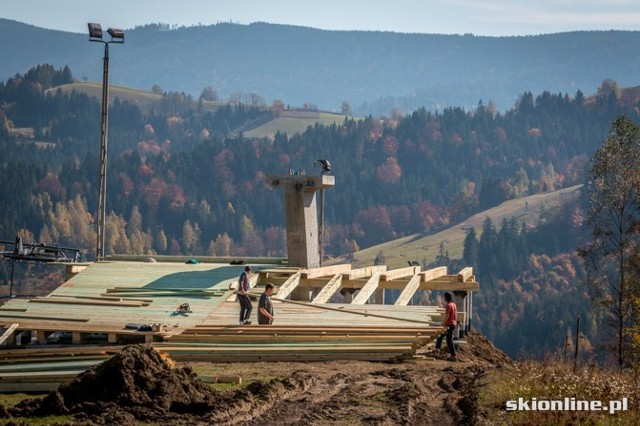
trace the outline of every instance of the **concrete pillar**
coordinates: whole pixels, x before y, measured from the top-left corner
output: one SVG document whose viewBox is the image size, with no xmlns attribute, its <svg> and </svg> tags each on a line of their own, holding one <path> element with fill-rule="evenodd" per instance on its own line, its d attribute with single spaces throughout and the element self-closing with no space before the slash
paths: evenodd
<svg viewBox="0 0 640 426">
<path fill-rule="evenodd" d="M 290 266 L 300 267 L 309 269 L 320 267 L 319 238 L 317 192 L 335 185 L 335 176 L 325 175 L 316 176 L 294 175 L 267 176 L 266 182 L 274 188 L 282 188 L 285 192 L 285 205 L 288 260 Z"/>
<path fill-rule="evenodd" d="M 456 305 L 459 312 L 466 312 L 466 317 L 468 319 L 469 312 L 467 312 L 466 299 L 467 291 L 454 291 L 454 301 Z M 459 333 L 459 337 L 464 337 L 466 334 L 466 320 L 465 318 L 465 322 L 460 324 L 457 328 Z"/>
</svg>

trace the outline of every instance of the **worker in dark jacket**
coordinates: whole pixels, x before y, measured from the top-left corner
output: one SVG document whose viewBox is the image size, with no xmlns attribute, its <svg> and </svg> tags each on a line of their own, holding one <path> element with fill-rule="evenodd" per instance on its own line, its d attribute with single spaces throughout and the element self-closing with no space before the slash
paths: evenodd
<svg viewBox="0 0 640 426">
<path fill-rule="evenodd" d="M 249 320 L 253 307 L 248 294 L 250 287 L 249 279 L 251 271 L 250 266 L 246 266 L 239 278 L 238 284 L 237 295 L 237 299 L 240 305 L 240 318 L 239 325 L 248 325 L 252 323 Z"/>
</svg>

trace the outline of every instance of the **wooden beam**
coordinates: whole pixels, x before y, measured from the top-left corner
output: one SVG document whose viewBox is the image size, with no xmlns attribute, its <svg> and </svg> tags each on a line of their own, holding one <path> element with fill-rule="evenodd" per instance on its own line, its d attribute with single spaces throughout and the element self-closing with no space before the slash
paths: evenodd
<svg viewBox="0 0 640 426">
<path fill-rule="evenodd" d="M 398 298 L 395 303 L 396 306 L 403 306 L 407 305 L 415 293 L 418 288 L 420 284 L 421 279 L 421 275 L 417 274 L 412 277 L 409 281 L 404 289 Z"/>
<path fill-rule="evenodd" d="M 423 283 L 424 282 L 428 282 L 430 281 L 441 277 L 447 275 L 447 268 L 446 266 L 442 266 L 424 271 L 421 274 Z"/>
<path fill-rule="evenodd" d="M 374 273 L 378 272 L 381 273 L 387 271 L 387 265 L 377 265 L 379 266 L 374 266 L 356 269 L 353 269 L 347 273 L 343 274 L 343 280 L 353 280 L 372 277 Z"/>
<path fill-rule="evenodd" d="M 0 345 L 2 345 L 8 340 L 10 341 L 15 331 L 18 328 L 19 324 L 17 323 L 13 323 L 0 337 Z"/>
<path fill-rule="evenodd" d="M 395 320 L 403 322 L 422 324 L 426 326 L 431 326 L 431 322 L 406 318 L 394 317 L 395 316 L 384 315 L 367 312 L 352 311 L 347 309 L 335 308 L 332 307 L 328 304 L 316 304 L 304 302 L 289 300 L 279 299 L 275 299 L 288 304 L 293 304 L 327 310 L 363 316 L 366 317 L 368 316 L 371 317 Z"/>
<path fill-rule="evenodd" d="M 351 264 L 341 264 L 339 265 L 334 265 L 305 270 L 302 273 L 304 279 L 318 278 L 319 277 L 333 276 L 339 273 L 341 274 L 349 272 L 352 269 Z"/>
<path fill-rule="evenodd" d="M 81 322 L 87 322 L 91 319 L 87 318 L 75 318 L 55 316 L 56 317 L 50 316 L 28 315 L 22 315 L 19 313 L 14 314 L 0 314 L 0 317 L 16 319 L 20 318 L 21 319 L 33 320 L 54 321 L 60 321 Z"/>
<path fill-rule="evenodd" d="M 466 282 L 469 277 L 473 276 L 473 268 L 471 267 L 465 267 L 459 272 L 457 276 L 458 282 Z"/>
<path fill-rule="evenodd" d="M 333 295 L 337 292 L 341 285 L 342 281 L 342 273 L 337 273 L 322 289 L 318 294 L 313 300 L 312 303 L 324 303 L 328 302 Z"/>
<path fill-rule="evenodd" d="M 101 306 L 135 307 L 149 306 L 149 302 L 129 301 L 102 300 L 86 299 L 64 298 L 59 298 L 37 297 L 39 298 L 30 299 L 29 302 L 32 303 L 66 304 L 84 305 Z"/>
<path fill-rule="evenodd" d="M 374 293 L 378 287 L 380 281 L 381 273 L 376 271 L 371 277 L 356 296 L 350 304 L 361 305 L 365 304 Z"/>
<path fill-rule="evenodd" d="M 412 276 L 421 273 L 421 266 L 413 266 L 411 267 L 401 268 L 385 272 L 381 274 L 381 279 L 384 281 L 389 281 L 400 278 Z"/>
<path fill-rule="evenodd" d="M 286 299 L 292 292 L 300 283 L 301 279 L 301 274 L 302 273 L 298 272 L 287 279 L 284 284 L 281 285 L 277 290 L 277 299 Z"/>
<path fill-rule="evenodd" d="M 437 290 L 460 291 L 480 291 L 479 283 L 475 282 L 469 282 L 461 283 L 456 280 L 435 280 L 425 283 L 421 283 L 420 288 L 422 290 Z"/>
</svg>

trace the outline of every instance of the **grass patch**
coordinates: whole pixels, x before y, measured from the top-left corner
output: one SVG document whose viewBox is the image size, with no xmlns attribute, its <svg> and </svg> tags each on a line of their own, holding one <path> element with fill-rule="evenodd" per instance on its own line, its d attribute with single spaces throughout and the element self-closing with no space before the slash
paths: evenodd
<svg viewBox="0 0 640 426">
<path fill-rule="evenodd" d="M 89 425 L 92 423 L 78 423 L 73 416 L 47 416 L 45 417 L 40 417 L 18 418 L 6 419 L 0 420 L 0 425 L 4 426 L 9 424 L 13 425 L 20 424 L 32 426 L 36 426 L 73 424 L 75 425 L 80 424 L 84 424 Z"/>
<path fill-rule="evenodd" d="M 640 399 L 637 375 L 620 373 L 598 368 L 582 368 L 574 373 L 572 365 L 556 361 L 526 361 L 517 365 L 515 372 L 495 370 L 486 376 L 478 397 L 479 406 L 487 410 L 489 423 L 499 425 L 565 425 L 582 424 L 605 425 L 623 425 L 638 424 L 640 413 L 638 406 Z M 531 401 L 534 397 L 538 400 L 563 400 L 563 398 L 575 398 L 575 400 L 600 401 L 607 405 L 611 401 L 628 398 L 628 411 L 620 411 L 614 414 L 604 411 L 506 411 L 506 401 L 517 400 L 521 397 L 526 401 Z"/>
<path fill-rule="evenodd" d="M 0 425 L 13 424 L 20 424 L 21 420 L 25 424 L 37 426 L 44 425 L 75 423 L 75 419 L 71 416 L 48 416 L 44 417 L 17 418 L 5 419 L 0 419 Z M 47 394 L 36 394 L 14 393 L 12 394 L 0 394 L 0 402 L 5 408 L 9 408 L 13 407 L 20 402 L 26 399 L 43 398 Z"/>
<path fill-rule="evenodd" d="M 341 125 L 347 116 L 333 113 L 308 111 L 307 115 L 293 110 L 287 110 L 279 117 L 273 119 L 262 125 L 250 130 L 243 132 L 244 137 L 257 138 L 262 138 L 264 137 L 273 138 L 277 132 L 284 133 L 290 136 L 297 133 L 303 133 L 308 127 L 318 124 L 329 126 L 333 124 Z"/>
<path fill-rule="evenodd" d="M 16 393 L 0 393 L 0 404 L 8 408 L 15 406 L 19 402 L 25 399 L 31 399 L 40 398 L 46 396 L 46 394 L 38 394 Z"/>
<path fill-rule="evenodd" d="M 412 260 L 429 263 L 434 262 L 439 251 L 439 246 L 442 241 L 445 248 L 449 253 L 450 258 L 462 258 L 464 241 L 466 234 L 462 226 L 473 226 L 479 239 L 482 233 L 482 224 L 486 217 L 490 217 L 495 225 L 499 230 L 502 220 L 516 217 L 519 224 L 526 223 L 529 229 L 537 225 L 541 206 L 548 208 L 556 203 L 566 194 L 574 193 L 580 189 L 582 185 L 578 185 L 553 192 L 537 194 L 517 199 L 507 201 L 495 207 L 474 215 L 461 223 L 431 234 L 415 234 L 357 251 L 350 262 L 355 268 L 373 264 L 376 257 L 381 251 L 385 257 L 385 264 L 391 269 L 407 266 L 407 261 Z M 343 263 L 345 258 L 336 258 L 326 262 L 329 264 Z"/>
</svg>

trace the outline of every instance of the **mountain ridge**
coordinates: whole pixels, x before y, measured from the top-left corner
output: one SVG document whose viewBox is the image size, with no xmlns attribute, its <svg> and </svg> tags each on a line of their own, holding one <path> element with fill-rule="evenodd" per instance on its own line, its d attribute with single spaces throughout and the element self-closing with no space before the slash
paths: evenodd
<svg viewBox="0 0 640 426">
<path fill-rule="evenodd" d="M 110 50 L 111 81 L 115 84 L 147 89 L 155 84 L 197 96 L 204 87 L 212 86 L 224 97 L 236 92 L 261 94 L 268 102 L 278 98 L 291 105 L 312 103 L 329 110 L 338 110 L 342 101 L 349 101 L 359 115 L 387 113 L 393 106 L 405 111 L 420 106 L 439 109 L 449 106 L 475 106 L 480 98 L 486 102 L 492 100 L 502 109 L 512 106 L 522 92 L 548 90 L 555 93 L 593 92 L 605 78 L 615 80 L 622 86 L 636 85 L 640 67 L 640 59 L 625 54 L 640 49 L 638 31 L 590 31 L 559 33 L 546 35 L 503 37 L 324 30 L 288 25 L 260 23 L 247 24 L 220 23 L 216 25 L 172 28 L 156 23 L 126 31 L 126 44 Z M 6 60 L 0 65 L 0 80 L 40 63 L 50 63 L 58 67 L 68 65 L 78 77 L 98 81 L 101 73 L 101 49 L 87 41 L 88 36 L 45 29 L 0 19 L 0 34 L 6 40 L 19 38 L 19 43 L 0 42 L 0 52 Z"/>
</svg>

